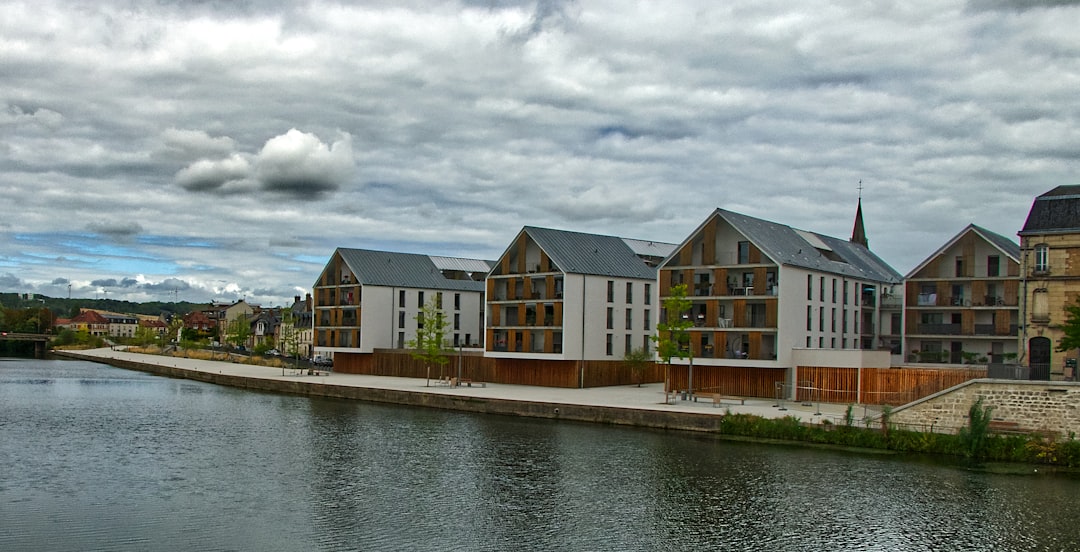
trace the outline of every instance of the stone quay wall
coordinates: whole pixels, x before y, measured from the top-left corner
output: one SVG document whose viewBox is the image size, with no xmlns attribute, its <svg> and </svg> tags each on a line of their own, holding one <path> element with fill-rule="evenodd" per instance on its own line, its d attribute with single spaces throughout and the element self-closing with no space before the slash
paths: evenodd
<svg viewBox="0 0 1080 552">
<path fill-rule="evenodd" d="M 1038 433 L 1065 438 L 1080 434 L 1080 382 L 1062 382 L 977 379 L 969 381 L 894 410 L 890 417 L 891 421 L 911 428 L 946 433 L 955 433 L 968 425 L 968 416 L 971 406 L 981 397 L 984 407 L 991 407 L 992 429 L 1004 429 L 1021 433 Z"/>
<path fill-rule="evenodd" d="M 200 381 L 220 385 L 260 391 L 330 398 L 348 399 L 479 413 L 575 421 L 683 431 L 716 432 L 723 418 L 714 414 L 659 411 L 642 409 L 492 398 L 469 397 L 400 390 L 317 383 L 310 380 L 282 380 L 218 373 L 111 358 L 96 357 L 91 359 L 80 355 L 56 351 L 56 355 L 105 363 L 119 368 L 150 373 L 162 376 Z"/>
</svg>

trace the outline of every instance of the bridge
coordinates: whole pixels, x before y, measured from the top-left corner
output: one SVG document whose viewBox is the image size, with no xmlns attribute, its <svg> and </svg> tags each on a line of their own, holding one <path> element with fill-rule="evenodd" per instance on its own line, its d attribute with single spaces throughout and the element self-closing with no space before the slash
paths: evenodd
<svg viewBox="0 0 1080 552">
<path fill-rule="evenodd" d="M 53 335 L 43 334 L 22 333 L 1 331 L 0 334 L 0 341 L 11 341 L 34 342 L 35 358 L 44 358 L 48 342 L 52 339 Z"/>
</svg>

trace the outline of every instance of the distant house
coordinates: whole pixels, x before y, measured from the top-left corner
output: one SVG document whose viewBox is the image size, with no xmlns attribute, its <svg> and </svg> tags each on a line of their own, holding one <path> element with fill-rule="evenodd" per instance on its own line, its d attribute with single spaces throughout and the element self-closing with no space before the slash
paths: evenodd
<svg viewBox="0 0 1080 552">
<path fill-rule="evenodd" d="M 68 322 L 67 327 L 77 332 L 86 332 L 94 336 L 105 337 L 109 335 L 109 320 L 97 312 L 90 310 L 84 310 L 74 317 Z"/>
<path fill-rule="evenodd" d="M 190 329 L 205 333 L 210 333 L 216 330 L 216 326 L 214 322 L 201 311 L 193 311 L 182 316 L 184 329 Z"/>
<path fill-rule="evenodd" d="M 428 302 L 434 300 L 450 322 L 447 338 L 454 347 L 478 347 L 482 341 L 483 280 L 491 266 L 488 261 L 360 249 L 339 248 L 332 255 L 315 284 L 313 297 L 314 351 L 317 355 L 333 356 L 335 370 L 356 371 L 376 349 L 405 349 L 416 336 L 419 313 Z"/>
<path fill-rule="evenodd" d="M 1080 296 L 1080 263 L 1076 259 L 1080 246 L 1080 184 L 1057 187 L 1037 197 L 1034 201 L 1022 230 L 1018 234 L 1020 238 L 1021 261 L 1020 280 L 1021 311 L 1024 317 L 1020 339 L 1020 350 L 1032 372 L 1032 379 L 1058 379 L 1066 377 L 1073 379 L 1078 377 L 1076 366 L 1078 351 L 1055 351 L 1063 334 L 1062 327 L 1067 318 L 1066 307 L 1076 304 Z"/>
<path fill-rule="evenodd" d="M 156 335 L 164 335 L 167 331 L 168 327 L 167 324 L 160 320 L 145 318 L 138 321 L 139 327 L 146 328 Z"/>
<path fill-rule="evenodd" d="M 298 356 L 309 358 L 313 356 L 313 333 L 314 335 L 313 322 L 314 318 L 313 301 L 311 294 L 307 294 L 302 300 L 299 295 L 294 296 L 294 300 L 290 308 L 294 323 L 292 330 L 296 332 L 297 350 Z M 282 349 L 283 354 L 287 351 Z"/>
<path fill-rule="evenodd" d="M 249 345 L 254 348 L 265 345 L 272 346 L 276 344 L 279 331 L 280 319 L 277 312 L 273 309 L 266 309 L 256 313 L 249 319 L 250 331 Z"/>
<path fill-rule="evenodd" d="M 1015 241 L 971 223 L 916 267 L 905 278 L 905 305 L 904 312 L 907 361 L 958 363 L 967 362 L 1004 362 L 1005 356 L 1016 357 L 1019 319 L 1020 247 Z"/>
</svg>

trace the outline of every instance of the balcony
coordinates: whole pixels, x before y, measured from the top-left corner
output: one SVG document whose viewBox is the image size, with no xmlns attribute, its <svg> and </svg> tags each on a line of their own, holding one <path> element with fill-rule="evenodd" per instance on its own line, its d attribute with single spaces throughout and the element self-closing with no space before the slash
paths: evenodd
<svg viewBox="0 0 1080 552">
<path fill-rule="evenodd" d="M 920 293 L 917 297 L 917 306 L 937 306 L 937 293 Z"/>
<path fill-rule="evenodd" d="M 918 324 L 916 333 L 923 335 L 961 335 L 961 324 L 943 324 Z"/>
</svg>

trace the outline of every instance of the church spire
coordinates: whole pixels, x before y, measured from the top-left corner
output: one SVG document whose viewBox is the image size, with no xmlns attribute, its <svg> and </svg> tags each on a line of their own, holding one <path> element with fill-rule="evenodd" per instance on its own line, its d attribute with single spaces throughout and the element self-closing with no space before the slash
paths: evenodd
<svg viewBox="0 0 1080 552">
<path fill-rule="evenodd" d="M 859 184 L 859 197 L 854 226 L 851 237 L 849 241 L 853 243 L 859 244 L 869 249 L 867 237 L 866 236 L 861 205 L 861 198 L 862 184 L 860 179 Z"/>
</svg>

